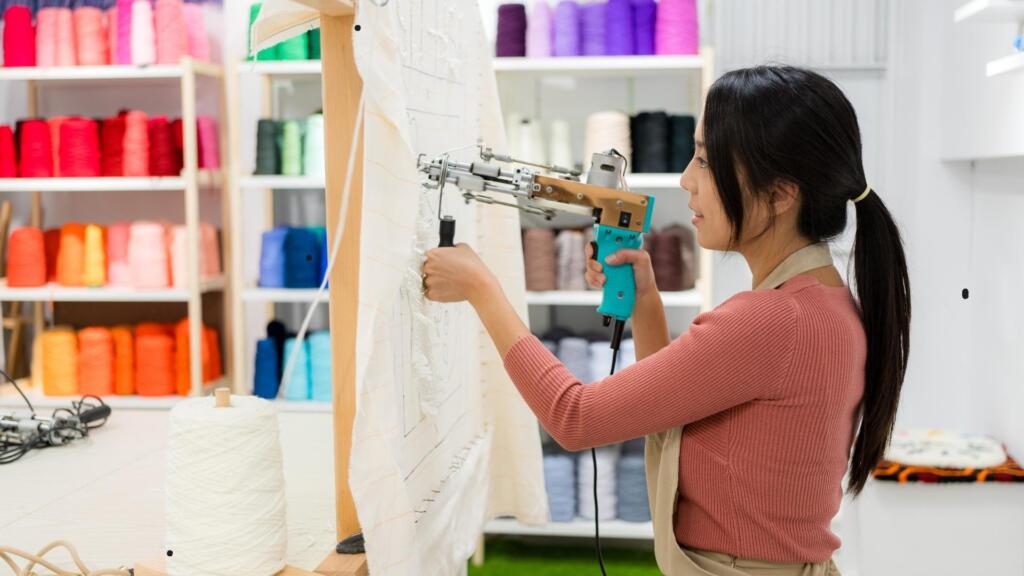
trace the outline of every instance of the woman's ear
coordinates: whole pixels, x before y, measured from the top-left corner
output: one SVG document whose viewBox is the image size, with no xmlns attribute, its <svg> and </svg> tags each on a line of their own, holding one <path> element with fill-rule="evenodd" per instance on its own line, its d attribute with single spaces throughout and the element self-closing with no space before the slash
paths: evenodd
<svg viewBox="0 0 1024 576">
<path fill-rule="evenodd" d="M 795 183 L 789 180 L 778 180 L 773 186 L 771 192 L 771 203 L 772 209 L 776 217 L 796 208 L 798 204 L 799 192 L 799 186 Z"/>
</svg>

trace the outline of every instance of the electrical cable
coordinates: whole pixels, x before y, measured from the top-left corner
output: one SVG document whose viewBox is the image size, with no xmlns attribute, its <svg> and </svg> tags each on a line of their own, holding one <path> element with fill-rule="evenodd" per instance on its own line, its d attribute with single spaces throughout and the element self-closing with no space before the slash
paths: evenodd
<svg viewBox="0 0 1024 576">
<path fill-rule="evenodd" d="M 597 467 L 596 448 L 591 448 L 591 453 L 594 471 L 593 480 L 594 513 L 595 535 L 595 547 L 600 569 L 602 576 L 607 576 L 606 569 L 604 563 L 600 537 L 599 520 L 600 517 L 598 505 Z M 625 321 L 616 319 L 611 343 L 612 353 L 612 361 L 609 376 L 614 375 L 621 341 L 624 329 Z"/>
<path fill-rule="evenodd" d="M 65 549 L 75 564 L 80 576 L 130 576 L 133 572 L 126 567 L 90 570 L 81 559 L 77 550 L 68 541 L 58 540 L 49 544 L 34 554 L 12 547 L 0 545 L 0 560 L 3 560 L 12 571 L 13 576 L 31 576 L 39 574 L 32 570 L 38 565 L 51 571 L 57 576 L 65 576 L 71 573 L 45 559 L 46 555 L 54 549 L 61 548 Z M 19 568 L 11 556 L 20 558 L 30 562 L 23 568 Z"/>
</svg>

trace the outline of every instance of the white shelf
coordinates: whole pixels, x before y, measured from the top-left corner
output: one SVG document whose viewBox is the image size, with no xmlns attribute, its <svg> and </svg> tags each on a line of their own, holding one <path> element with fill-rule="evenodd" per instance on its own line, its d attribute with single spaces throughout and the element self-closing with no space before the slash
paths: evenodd
<svg viewBox="0 0 1024 576">
<path fill-rule="evenodd" d="M 557 291 L 527 292 L 527 304 L 532 305 L 598 306 L 601 302 L 602 291 Z M 701 307 L 703 302 L 701 294 L 696 289 L 679 292 L 661 292 L 663 302 L 666 307 Z"/>
<path fill-rule="evenodd" d="M 295 60 L 293 61 L 243 61 L 238 64 L 237 69 L 240 74 L 265 75 L 279 77 L 319 77 L 322 73 L 321 60 Z"/>
<path fill-rule="evenodd" d="M 47 302 L 188 302 L 190 292 L 184 288 L 174 288 L 146 290 L 129 287 L 67 287 L 52 283 L 40 287 L 22 288 L 10 288 L 6 286 L 6 280 L 0 280 L 0 302 L 38 301 Z M 201 293 L 223 290 L 224 285 L 223 276 L 201 280 L 200 285 Z"/>
<path fill-rule="evenodd" d="M 594 534 L 594 522 L 589 520 L 577 519 L 571 522 L 550 522 L 543 526 L 532 526 L 521 524 L 515 519 L 502 518 L 489 521 L 484 528 L 486 534 L 504 535 L 545 536 L 592 538 Z M 628 522 L 620 520 L 600 521 L 600 531 L 602 538 L 648 540 L 653 539 L 653 528 L 651 522 Z"/>
<path fill-rule="evenodd" d="M 677 190 L 681 189 L 680 180 L 681 173 L 631 173 L 626 175 L 626 181 L 630 188 L 635 189 L 670 189 Z"/>
<path fill-rule="evenodd" d="M 70 83 L 68 82 L 94 83 L 114 81 L 180 80 L 185 75 L 186 65 L 151 65 L 145 66 L 123 65 L 91 66 L 31 67 L 13 67 L 0 69 L 0 80 Z M 222 72 L 218 65 L 204 62 L 193 61 L 191 65 L 196 74 L 201 76 L 220 77 Z"/>
<path fill-rule="evenodd" d="M 239 186 L 243 189 L 323 189 L 325 186 L 325 179 L 321 177 L 300 176 L 257 175 L 259 176 L 246 176 L 241 178 Z"/>
<path fill-rule="evenodd" d="M 954 13 L 954 22 L 974 21 L 981 22 L 1010 22 L 1024 20 L 1024 2 L 1017 0 L 973 0 L 956 9 Z"/>
<path fill-rule="evenodd" d="M 991 61 L 986 64 L 986 73 L 988 77 L 991 77 L 1014 72 L 1019 72 L 1024 70 L 1024 51 Z M 1020 2 L 1024 5 L 1024 0 Z"/>
<path fill-rule="evenodd" d="M 314 289 L 263 288 L 255 287 L 242 289 L 241 298 L 243 302 L 266 302 L 289 303 L 311 303 L 315 301 L 318 290 Z M 328 304 L 329 291 L 324 291 L 322 304 Z"/>
<path fill-rule="evenodd" d="M 183 191 L 185 187 L 185 179 L 180 176 L 166 176 L 164 177 L 134 177 L 56 178 L 0 178 L 0 192 L 117 192 L 140 191 Z M 221 180 L 219 172 L 201 171 L 198 176 L 199 188 L 206 188 L 218 186 Z"/>
<path fill-rule="evenodd" d="M 555 73 L 575 75 L 636 76 L 656 74 L 698 72 L 704 67 L 704 59 L 699 55 L 682 55 L 680 56 L 597 56 L 533 58 L 517 57 L 494 58 L 494 69 L 498 73 L 548 74 Z"/>
</svg>

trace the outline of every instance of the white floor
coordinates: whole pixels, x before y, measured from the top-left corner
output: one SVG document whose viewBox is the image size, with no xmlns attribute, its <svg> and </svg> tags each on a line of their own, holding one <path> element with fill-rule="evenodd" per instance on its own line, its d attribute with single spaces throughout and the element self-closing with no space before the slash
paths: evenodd
<svg viewBox="0 0 1024 576">
<path fill-rule="evenodd" d="M 33 552 L 55 539 L 66 539 L 76 546 L 90 569 L 133 565 L 134 561 L 163 555 L 165 447 L 168 411 L 115 410 L 106 426 L 94 431 L 88 439 L 68 446 L 32 452 L 15 463 L 0 467 L 0 543 Z M 288 562 L 311 570 L 332 550 L 335 543 L 332 431 L 331 413 L 280 413 L 280 424 L 288 503 Z"/>
</svg>

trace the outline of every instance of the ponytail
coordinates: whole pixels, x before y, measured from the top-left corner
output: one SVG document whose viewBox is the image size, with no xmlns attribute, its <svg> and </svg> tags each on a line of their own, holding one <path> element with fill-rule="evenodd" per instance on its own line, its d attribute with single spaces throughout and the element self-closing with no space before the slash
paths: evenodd
<svg viewBox="0 0 1024 576">
<path fill-rule="evenodd" d="M 866 337 L 867 351 L 861 423 L 854 445 L 849 474 L 848 491 L 855 496 L 860 493 L 873 469 L 882 458 L 892 433 L 901 389 L 908 361 L 911 307 L 908 271 L 901 235 L 890 213 L 876 193 L 872 192 L 855 204 L 857 220 L 853 251 L 856 287 Z"/>
</svg>

